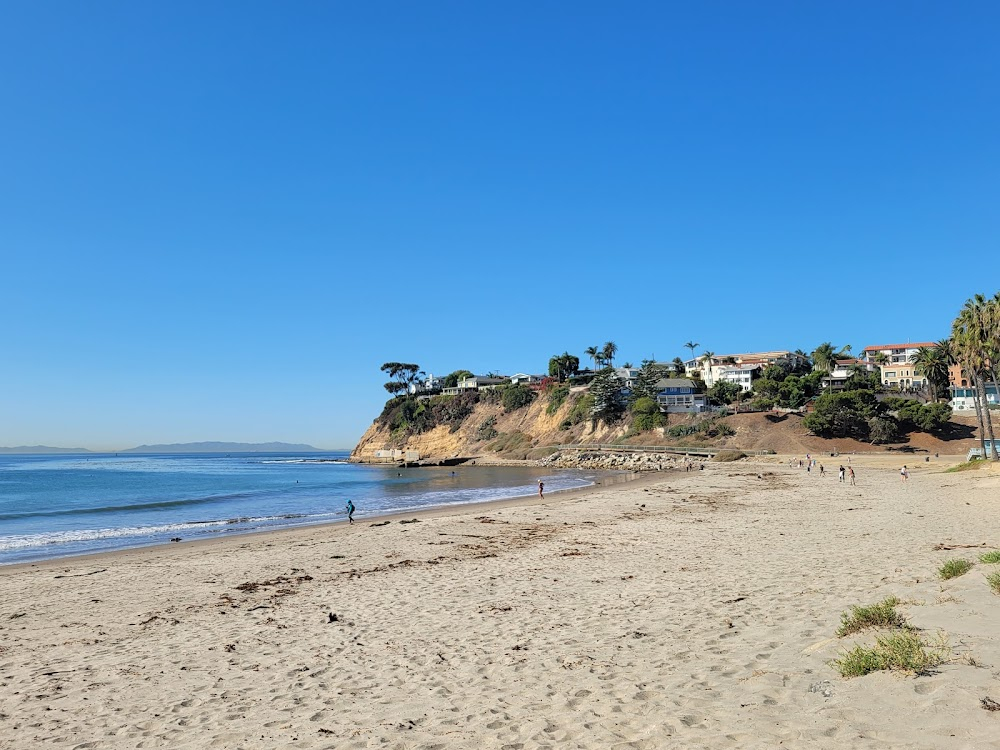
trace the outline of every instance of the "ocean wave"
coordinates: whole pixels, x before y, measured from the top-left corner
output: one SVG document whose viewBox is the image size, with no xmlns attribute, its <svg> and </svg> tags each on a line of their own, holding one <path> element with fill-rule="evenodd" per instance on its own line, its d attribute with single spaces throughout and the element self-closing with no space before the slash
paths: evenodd
<svg viewBox="0 0 1000 750">
<path fill-rule="evenodd" d="M 139 511 L 181 507 L 249 498 L 261 493 L 256 491 L 203 496 L 194 498 L 131 503 L 127 504 L 87 507 L 0 513 L 0 520 L 12 520 L 36 517 L 51 517 L 96 514 L 130 511 Z"/>
<path fill-rule="evenodd" d="M 323 458 L 325 459 L 313 458 L 308 459 L 302 458 L 295 459 L 275 459 L 263 460 L 256 462 L 262 464 L 314 464 L 318 465 L 327 464 L 350 464 L 349 460 L 337 459 Z"/>
<path fill-rule="evenodd" d="M 317 523 L 343 513 L 303 514 L 294 513 L 271 516 L 246 517 L 134 527 L 87 529 L 22 535 L 0 536 L 0 552 L 67 544 L 91 542 L 103 540 L 134 538 L 138 539 L 182 532 L 192 532 L 207 533 L 208 529 L 217 530 L 228 526 L 239 525 L 250 527 L 272 524 L 279 522 L 308 518 Z"/>
</svg>

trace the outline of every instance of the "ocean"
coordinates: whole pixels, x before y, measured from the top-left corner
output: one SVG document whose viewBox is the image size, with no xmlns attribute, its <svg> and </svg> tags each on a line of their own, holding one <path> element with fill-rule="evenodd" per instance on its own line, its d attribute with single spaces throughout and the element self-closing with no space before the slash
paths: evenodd
<svg viewBox="0 0 1000 750">
<path fill-rule="evenodd" d="M 345 504 L 350 498 L 356 506 L 355 521 L 364 521 L 387 514 L 434 507 L 456 505 L 534 495 L 541 479 L 547 492 L 592 485 L 598 472 L 520 467 L 451 467 L 401 468 L 346 463 L 347 452 L 296 455 L 228 454 L 167 455 L 97 454 L 75 455 L 0 455 L 0 564 L 19 563 L 164 543 L 179 537 L 185 541 L 265 530 L 346 520 Z"/>
</svg>

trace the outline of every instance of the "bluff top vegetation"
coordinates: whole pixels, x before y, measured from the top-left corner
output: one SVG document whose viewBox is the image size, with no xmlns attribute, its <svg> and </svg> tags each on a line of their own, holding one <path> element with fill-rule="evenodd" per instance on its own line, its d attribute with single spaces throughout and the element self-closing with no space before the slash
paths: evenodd
<svg viewBox="0 0 1000 750">
<path fill-rule="evenodd" d="M 848 358 L 852 347 L 823 342 L 809 354 L 797 349 L 793 364 L 787 361 L 765 367 L 750 389 L 719 379 L 707 393 L 711 405 L 761 411 L 776 408 L 798 410 L 811 404 L 803 424 L 815 435 L 827 438 L 852 438 L 876 444 L 895 442 L 911 431 L 939 432 L 947 423 L 952 411 L 945 401 L 949 396 L 949 366 L 958 364 L 973 391 L 982 454 L 1000 461 L 1000 452 L 986 450 L 986 439 L 996 444 L 990 409 L 985 407 L 987 383 L 997 390 L 997 367 L 1000 362 L 1000 292 L 989 299 L 979 294 L 967 301 L 952 324 L 952 337 L 918 350 L 910 362 L 927 383 L 924 393 L 894 394 L 886 390 L 879 373 L 858 362 L 847 365 L 849 373 L 840 393 L 824 389 L 824 379 Z M 391 377 L 384 387 L 392 396 L 377 421 L 399 442 L 442 425 L 456 432 L 479 403 L 499 404 L 506 413 L 527 407 L 538 397 L 546 400 L 546 414 L 554 414 L 569 400 L 571 406 L 561 424 L 563 430 L 586 421 L 611 425 L 626 422 L 625 436 L 666 428 L 664 438 L 676 439 L 692 425 L 668 426 L 667 417 L 656 402 L 658 382 L 665 377 L 688 377 L 697 392 L 706 392 L 697 369 L 687 372 L 684 361 L 677 357 L 667 364 L 644 359 L 629 388 L 624 388 L 613 367 L 618 346 L 612 341 L 586 349 L 594 369 L 580 370 L 580 358 L 566 351 L 549 358 L 548 376 L 536 390 L 522 385 L 502 385 L 495 388 L 452 395 L 419 393 L 426 376 L 415 363 L 387 362 L 380 369 Z M 724 436 L 729 429 L 720 414 L 712 414 L 697 431 L 704 436 Z M 700 345 L 692 340 L 683 345 L 691 351 L 691 358 L 708 366 L 719 361 L 711 351 L 694 356 Z M 454 387 L 472 371 L 456 370 L 443 379 L 444 388 Z M 570 383 L 590 385 L 584 392 L 570 395 Z M 885 363 L 884 355 L 875 354 L 874 364 Z"/>
</svg>

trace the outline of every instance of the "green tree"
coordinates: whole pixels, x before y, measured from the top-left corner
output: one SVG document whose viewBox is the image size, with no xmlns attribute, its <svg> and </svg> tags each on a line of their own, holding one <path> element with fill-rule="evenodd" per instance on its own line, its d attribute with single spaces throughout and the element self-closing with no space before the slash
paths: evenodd
<svg viewBox="0 0 1000 750">
<path fill-rule="evenodd" d="M 689 341 L 683 345 L 691 351 L 691 357 L 694 358 L 694 350 L 700 346 L 698 342 Z"/>
<path fill-rule="evenodd" d="M 985 383 L 990 373 L 990 354 L 995 354 L 995 341 L 996 331 L 994 325 L 995 315 L 989 304 L 982 295 L 977 295 L 966 302 L 953 324 L 951 340 L 952 340 L 956 359 L 968 375 L 977 393 L 977 416 L 980 421 L 980 438 L 981 448 L 984 458 L 988 455 L 995 461 L 1000 460 L 995 441 L 991 415 L 989 410 Z M 985 440 L 988 435 L 990 440 L 991 450 L 987 455 Z"/>
<path fill-rule="evenodd" d="M 617 345 L 612 341 L 607 341 L 604 345 L 601 351 L 601 359 L 610 366 L 613 366 L 614 358 L 618 351 Z"/>
<path fill-rule="evenodd" d="M 384 387 L 388 392 L 394 396 L 404 394 L 408 391 L 411 386 L 418 382 L 420 369 L 418 365 L 410 363 L 388 362 L 380 366 L 380 370 L 387 373 L 393 380 L 385 384 Z"/>
<path fill-rule="evenodd" d="M 579 358 L 566 352 L 560 355 L 555 355 L 549 360 L 548 375 L 557 378 L 559 382 L 563 382 L 568 378 L 574 376 L 579 370 Z"/>
<path fill-rule="evenodd" d="M 611 368 L 606 368 L 599 372 L 590 385 L 590 393 L 593 397 L 594 403 L 592 410 L 592 418 L 595 422 L 601 420 L 608 424 L 614 423 L 620 419 L 625 410 L 625 404 L 620 383 Z"/>
<path fill-rule="evenodd" d="M 585 354 L 593 360 L 595 370 L 599 369 L 602 353 L 601 349 L 595 346 L 591 346 L 585 350 Z"/>
<path fill-rule="evenodd" d="M 892 442 L 898 438 L 898 426 L 897 421 L 886 415 L 875 415 L 867 418 L 868 436 L 872 444 L 881 444 Z"/>
<path fill-rule="evenodd" d="M 718 380 L 708 392 L 709 397 L 714 403 L 722 405 L 730 404 L 738 400 L 743 392 L 742 386 L 730 381 Z"/>
<path fill-rule="evenodd" d="M 949 366 L 946 358 L 940 348 L 934 346 L 930 347 L 920 347 L 910 358 L 910 362 L 915 365 L 914 369 L 916 373 L 922 374 L 927 380 L 926 390 L 929 398 L 935 402 L 938 400 L 938 395 L 943 391 L 947 391 L 949 380 Z"/>
<path fill-rule="evenodd" d="M 459 381 L 468 377 L 473 377 L 474 373 L 468 370 L 457 370 L 445 376 L 443 380 L 443 387 L 448 388 L 453 388 L 457 386 Z"/>
<path fill-rule="evenodd" d="M 878 416 L 887 416 L 887 410 L 880 405 L 871 391 L 854 391 L 838 393 L 826 392 L 815 399 L 813 412 L 805 416 L 802 424 L 814 434 L 824 437 L 849 437 L 861 440 L 867 440 L 869 435 L 869 419 Z"/>
<path fill-rule="evenodd" d="M 851 345 L 843 346 L 838 352 L 829 341 L 818 346 L 812 353 L 811 360 L 812 358 L 814 368 L 825 372 L 828 374 L 832 373 L 838 359 L 842 359 L 848 356 L 851 350 Z"/>
<path fill-rule="evenodd" d="M 685 375 L 686 369 L 683 360 L 679 357 L 675 357 L 672 362 L 674 373 L 676 377 L 681 377 Z"/>
<path fill-rule="evenodd" d="M 703 373 L 709 370 L 712 364 L 715 353 L 711 351 L 705 351 L 700 358 L 701 365 Z"/>
<path fill-rule="evenodd" d="M 634 379 L 630 399 L 633 403 L 642 398 L 655 398 L 658 391 L 657 384 L 664 376 L 664 368 L 651 360 L 643 360 L 642 364 L 639 370 L 638 376 Z"/>
<path fill-rule="evenodd" d="M 643 397 L 634 402 L 631 409 L 632 417 L 631 433 L 641 433 L 659 427 L 666 426 L 666 415 L 661 412 L 657 403 L 653 398 Z"/>
</svg>

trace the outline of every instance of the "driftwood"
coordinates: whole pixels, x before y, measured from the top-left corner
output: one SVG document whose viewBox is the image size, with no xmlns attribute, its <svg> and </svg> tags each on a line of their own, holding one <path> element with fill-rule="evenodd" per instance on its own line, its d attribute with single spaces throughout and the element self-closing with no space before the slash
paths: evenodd
<svg viewBox="0 0 1000 750">
<path fill-rule="evenodd" d="M 989 546 L 986 542 L 978 544 L 950 544 L 940 543 L 933 546 L 932 549 L 936 551 L 945 550 L 950 550 L 964 548 L 981 548 Z"/>
</svg>

